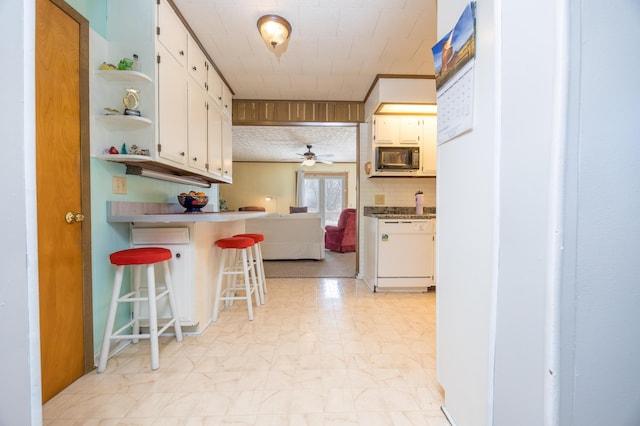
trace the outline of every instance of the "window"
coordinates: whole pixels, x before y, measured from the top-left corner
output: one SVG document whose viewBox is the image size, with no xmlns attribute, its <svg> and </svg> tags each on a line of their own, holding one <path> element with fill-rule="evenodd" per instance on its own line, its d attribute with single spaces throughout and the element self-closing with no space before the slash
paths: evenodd
<svg viewBox="0 0 640 426">
<path fill-rule="evenodd" d="M 347 205 L 347 173 L 340 173 L 308 172 L 300 171 L 298 174 L 298 185 L 297 204 L 300 206 L 307 206 L 309 212 L 316 212 L 321 214 L 323 226 L 328 225 L 337 225 L 340 213 Z"/>
</svg>

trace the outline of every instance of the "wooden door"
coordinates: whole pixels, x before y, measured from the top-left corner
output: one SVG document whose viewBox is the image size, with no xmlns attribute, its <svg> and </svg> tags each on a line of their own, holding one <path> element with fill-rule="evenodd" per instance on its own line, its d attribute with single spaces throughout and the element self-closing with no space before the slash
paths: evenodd
<svg viewBox="0 0 640 426">
<path fill-rule="evenodd" d="M 89 180 L 87 123 L 88 103 L 88 32 L 85 20 L 61 0 L 36 0 L 36 165 L 40 323 L 42 386 L 43 402 L 48 400 L 91 368 L 93 348 L 91 311 L 90 272 Z M 70 224 L 64 219 L 67 212 L 84 213 L 86 220 L 74 216 Z"/>
</svg>

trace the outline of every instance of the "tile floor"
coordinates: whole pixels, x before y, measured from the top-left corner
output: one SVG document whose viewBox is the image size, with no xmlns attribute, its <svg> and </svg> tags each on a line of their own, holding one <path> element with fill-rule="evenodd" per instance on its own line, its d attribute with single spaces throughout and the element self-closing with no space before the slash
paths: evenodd
<svg viewBox="0 0 640 426">
<path fill-rule="evenodd" d="M 246 307 L 241 301 L 221 311 L 218 321 L 211 324 L 201 336 L 186 336 L 182 344 L 167 336 L 161 338 L 160 369 L 151 372 L 148 340 L 130 346 L 110 360 L 104 374 L 92 372 L 81 378 L 43 406 L 44 425 L 317 425 L 400 425 L 449 426 L 441 411 L 443 393 L 435 378 L 435 293 L 372 293 L 361 280 L 349 279 L 279 279 L 271 278 L 268 283 L 267 304 L 254 310 L 255 321 L 248 321 Z"/>
</svg>

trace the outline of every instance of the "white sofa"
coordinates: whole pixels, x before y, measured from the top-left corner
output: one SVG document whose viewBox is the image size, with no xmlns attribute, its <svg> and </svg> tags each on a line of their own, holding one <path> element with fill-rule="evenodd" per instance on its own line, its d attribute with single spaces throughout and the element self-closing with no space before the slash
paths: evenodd
<svg viewBox="0 0 640 426">
<path fill-rule="evenodd" d="M 262 252 L 264 260 L 305 259 L 314 259 L 319 260 L 324 259 L 324 230 L 321 223 L 321 217 L 316 213 L 297 213 L 293 214 L 273 214 L 263 217 L 246 220 L 246 233 L 264 233 L 265 239 L 262 243 Z"/>
</svg>

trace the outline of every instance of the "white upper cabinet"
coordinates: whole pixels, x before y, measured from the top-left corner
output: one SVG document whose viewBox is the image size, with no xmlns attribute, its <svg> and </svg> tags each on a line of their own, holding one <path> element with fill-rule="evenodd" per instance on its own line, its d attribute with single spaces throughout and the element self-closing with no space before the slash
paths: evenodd
<svg viewBox="0 0 640 426">
<path fill-rule="evenodd" d="M 222 180 L 229 183 L 232 183 L 232 123 L 230 117 L 223 117 L 222 124 L 222 164 L 223 168 L 222 173 Z"/>
<path fill-rule="evenodd" d="M 392 115 L 378 115 L 373 117 L 373 130 L 370 161 L 375 161 L 376 147 L 420 147 L 420 167 L 415 176 L 428 177 L 436 176 L 436 135 L 437 117 L 433 115 L 408 116 Z M 406 171 L 395 172 L 390 170 L 383 172 L 384 176 L 407 176 Z"/>
<path fill-rule="evenodd" d="M 208 173 L 214 177 L 221 178 L 223 175 L 222 166 L 223 168 L 222 149 L 222 112 L 217 108 L 210 104 L 208 110 L 207 121 L 208 119 L 207 130 L 208 137 L 207 140 L 207 165 Z"/>
<path fill-rule="evenodd" d="M 222 109 L 224 113 L 227 117 L 231 117 L 232 115 L 232 94 L 229 88 L 223 82 L 222 87 Z"/>
<path fill-rule="evenodd" d="M 113 34 L 108 42 L 109 61 L 114 62 L 115 58 L 130 57 L 133 51 L 141 57 L 142 68 L 149 76 L 133 71 L 96 72 L 102 87 L 91 87 L 95 93 L 107 93 L 99 99 L 100 109 L 121 105 L 123 89 L 140 89 L 141 116 L 98 116 L 100 134 L 91 139 L 100 140 L 101 152 L 113 145 L 119 148 L 125 139 L 127 147 L 137 146 L 136 154 L 100 155 L 109 161 L 148 163 L 155 169 L 166 169 L 173 173 L 183 171 L 188 175 L 198 175 L 208 180 L 231 183 L 231 126 L 232 92 L 228 89 L 196 39 L 189 31 L 168 0 L 145 1 L 109 0 L 107 4 L 109 34 Z"/>
<path fill-rule="evenodd" d="M 429 116 L 422 117 L 423 123 L 423 134 L 421 146 L 422 163 L 421 174 L 425 176 L 436 176 L 437 152 L 437 118 L 435 115 Z"/>
<path fill-rule="evenodd" d="M 183 166 L 187 164 L 186 159 L 188 135 L 188 121 L 187 117 L 188 109 L 188 81 L 183 69 L 178 62 L 167 50 L 160 46 L 159 51 L 158 76 L 158 157 Z"/>
<path fill-rule="evenodd" d="M 420 144 L 423 131 L 423 122 L 421 116 L 405 116 L 383 115 L 378 115 L 374 117 L 374 130 L 373 143 L 379 145 L 416 145 Z"/>
<path fill-rule="evenodd" d="M 399 131 L 399 119 L 395 116 L 374 116 L 374 121 L 373 144 L 389 145 L 398 143 Z"/>
<path fill-rule="evenodd" d="M 401 145 L 416 145 L 420 144 L 423 132 L 423 117 L 401 117 L 400 120 L 398 142 Z"/>
<path fill-rule="evenodd" d="M 189 166 L 202 172 L 207 172 L 207 157 L 208 153 L 207 148 L 208 144 L 207 119 L 207 98 L 205 92 L 190 78 L 188 85 L 188 160 L 187 162 Z"/>
<path fill-rule="evenodd" d="M 218 106 L 222 107 L 223 95 L 223 82 L 221 78 L 215 69 L 211 65 L 208 71 L 208 92 L 209 96 L 214 102 Z"/>
<path fill-rule="evenodd" d="M 183 67 L 187 66 L 188 38 L 188 33 L 186 29 L 167 1 L 161 1 L 158 6 L 158 23 L 157 30 L 158 40 L 177 61 Z"/>
<path fill-rule="evenodd" d="M 201 88 L 206 91 L 208 84 L 208 71 L 209 65 L 205 55 L 192 37 L 188 37 L 188 70 L 190 75 Z"/>
</svg>

